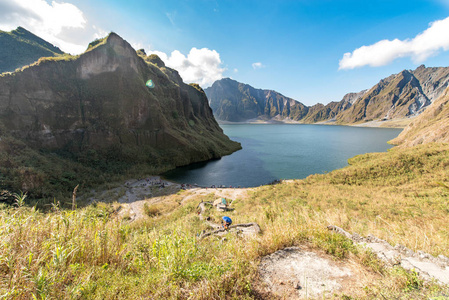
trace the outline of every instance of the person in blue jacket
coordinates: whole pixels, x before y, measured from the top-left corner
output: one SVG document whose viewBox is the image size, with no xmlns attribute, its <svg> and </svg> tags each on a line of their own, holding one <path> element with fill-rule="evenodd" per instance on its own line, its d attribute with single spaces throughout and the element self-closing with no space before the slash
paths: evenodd
<svg viewBox="0 0 449 300">
<path fill-rule="evenodd" d="M 222 222 L 221 220 L 222 226 L 224 229 L 228 229 L 228 228 L 232 223 L 232 222 L 231 218 L 230 218 L 226 216 L 222 217 Z"/>
</svg>

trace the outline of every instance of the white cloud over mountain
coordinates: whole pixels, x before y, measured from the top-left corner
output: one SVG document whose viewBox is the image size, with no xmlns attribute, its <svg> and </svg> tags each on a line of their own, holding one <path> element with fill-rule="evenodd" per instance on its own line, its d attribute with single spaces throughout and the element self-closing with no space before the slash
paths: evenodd
<svg viewBox="0 0 449 300">
<path fill-rule="evenodd" d="M 223 72 L 227 70 L 222 67 L 222 62 L 219 54 L 217 51 L 206 48 L 199 49 L 195 48 L 192 48 L 187 56 L 176 50 L 171 53 L 169 57 L 165 52 L 155 51 L 149 51 L 149 54 L 157 54 L 164 62 L 167 66 L 178 71 L 185 82 L 190 83 L 197 83 L 205 88 L 211 85 L 215 81 L 223 78 Z"/>
<path fill-rule="evenodd" d="M 252 67 L 254 70 L 263 68 L 266 66 L 264 65 L 260 62 L 256 62 L 252 64 Z"/>
<path fill-rule="evenodd" d="M 64 51 L 69 53 L 76 54 L 83 52 L 86 48 L 87 44 L 81 44 L 77 38 L 76 30 L 82 30 L 85 36 L 87 31 L 91 35 L 87 38 L 95 37 L 101 30 L 95 27 L 86 28 L 87 21 L 82 11 L 76 6 L 70 3 L 52 1 L 51 4 L 44 0 L 1 0 L 0 5 L 0 27 L 4 30 L 11 30 L 21 26 L 47 41 L 59 47 Z"/>
<path fill-rule="evenodd" d="M 404 57 L 410 57 L 416 63 L 424 62 L 428 58 L 436 54 L 441 50 L 445 51 L 449 50 L 449 17 L 445 19 L 436 21 L 431 23 L 428 29 L 411 39 L 401 40 L 397 39 L 391 40 L 382 40 L 372 45 L 367 46 L 363 46 L 355 50 L 351 53 L 345 53 L 339 63 L 339 69 L 352 69 L 368 65 L 374 67 L 386 65 L 392 62 L 396 59 Z"/>
</svg>

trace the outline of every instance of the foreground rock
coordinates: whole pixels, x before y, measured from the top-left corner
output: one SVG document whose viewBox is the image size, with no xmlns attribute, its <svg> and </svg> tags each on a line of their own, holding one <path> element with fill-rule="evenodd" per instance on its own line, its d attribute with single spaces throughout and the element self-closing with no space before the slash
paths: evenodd
<svg viewBox="0 0 449 300">
<path fill-rule="evenodd" d="M 290 247 L 275 252 L 263 258 L 259 266 L 260 284 L 257 289 L 258 293 L 262 295 L 266 298 L 278 297 L 282 299 L 326 299 L 331 298 L 334 293 L 340 293 L 357 285 L 364 285 L 359 275 L 360 270 L 356 269 L 353 265 L 348 265 L 344 266 L 335 261 L 328 255 L 296 247 Z"/>
<path fill-rule="evenodd" d="M 398 245 L 394 247 L 384 240 L 379 239 L 371 235 L 365 238 L 361 237 L 357 234 L 352 234 L 352 235 L 341 228 L 329 224 L 328 229 L 336 232 L 350 239 L 356 243 L 371 250 L 383 261 L 390 266 L 398 265 L 406 270 L 415 271 L 425 280 L 435 280 L 443 284 L 449 284 L 449 258 L 442 255 L 435 257 L 422 251 L 415 253 L 411 250 L 401 245 Z"/>
</svg>

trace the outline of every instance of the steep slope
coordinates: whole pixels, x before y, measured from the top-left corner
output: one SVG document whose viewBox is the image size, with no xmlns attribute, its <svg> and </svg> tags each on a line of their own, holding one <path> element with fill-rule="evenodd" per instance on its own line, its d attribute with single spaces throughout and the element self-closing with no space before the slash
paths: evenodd
<svg viewBox="0 0 449 300">
<path fill-rule="evenodd" d="M 294 120 L 300 120 L 307 114 L 308 108 L 303 104 L 274 91 L 268 90 L 256 89 L 246 84 L 240 83 L 229 78 L 225 78 L 215 82 L 211 87 L 204 89 L 207 95 L 212 109 L 217 119 L 225 121 L 230 121 L 235 122 L 258 118 L 264 120 L 269 120 L 274 119 L 283 120 L 287 119 Z"/>
<path fill-rule="evenodd" d="M 426 110 L 404 129 L 398 137 L 391 141 L 391 143 L 405 147 L 411 147 L 420 144 L 424 144 L 434 142 L 449 143 L 449 88 L 446 88 L 442 95 L 431 104 Z"/>
<path fill-rule="evenodd" d="M 343 111 L 351 107 L 353 103 L 363 96 L 366 92 L 366 90 L 356 93 L 350 93 L 346 94 L 340 102 L 331 102 L 325 105 L 319 103 L 313 106 L 309 109 L 308 113 L 301 121 L 305 123 L 313 123 L 325 121 L 333 121 L 338 114 Z"/>
<path fill-rule="evenodd" d="M 38 63 L 13 74 L 4 73 L 0 78 L 0 126 L 4 132 L 22 141 L 30 148 L 53 153 L 62 153 L 76 161 L 82 161 L 91 166 L 93 157 L 107 165 L 120 162 L 125 168 L 149 166 L 151 170 L 164 170 L 194 162 L 217 158 L 240 149 L 240 144 L 231 141 L 225 136 L 215 120 L 203 90 L 198 85 L 185 85 L 177 71 L 151 63 L 153 57 L 139 56 L 131 46 L 116 34 L 111 33 L 108 37 L 91 45 L 88 51 L 78 57 L 68 59 L 50 58 L 40 59 Z M 8 148 L 4 140 L 0 144 L 0 150 Z"/>
<path fill-rule="evenodd" d="M 397 74 L 388 77 L 382 80 L 368 91 L 348 109 L 340 113 L 336 118 L 338 123 L 349 124 L 369 121 L 381 119 L 387 120 L 414 116 L 420 113 L 434 101 L 444 90 L 448 86 L 449 80 L 449 68 L 427 68 L 422 65 L 413 71 L 409 70 L 405 70 Z"/>
<path fill-rule="evenodd" d="M 61 50 L 30 32 L 20 26 L 15 30 L 8 32 L 0 31 L 0 73 L 8 71 L 12 72 L 16 69 L 32 63 L 43 57 L 57 56 L 63 54 Z"/>
<path fill-rule="evenodd" d="M 305 106 L 291 98 L 287 98 L 274 91 L 255 89 L 248 85 L 228 79 L 219 80 L 206 90 L 214 113 L 219 120 L 232 121 L 245 121 L 256 118 L 264 120 L 292 120 L 304 123 L 313 123 L 327 121 L 339 124 L 355 124 L 377 120 L 397 120 L 418 115 L 426 109 L 444 90 L 449 84 L 449 67 L 435 67 L 427 68 L 423 64 L 415 70 L 406 70 L 383 79 L 369 90 L 364 90 L 358 93 L 347 93 L 340 102 L 331 102 L 325 105 L 319 103 L 310 107 Z"/>
</svg>

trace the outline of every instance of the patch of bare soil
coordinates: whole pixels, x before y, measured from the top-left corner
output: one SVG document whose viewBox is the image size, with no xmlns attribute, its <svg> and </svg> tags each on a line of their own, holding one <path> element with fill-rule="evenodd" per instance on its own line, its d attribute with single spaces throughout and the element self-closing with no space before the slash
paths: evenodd
<svg viewBox="0 0 449 300">
<path fill-rule="evenodd" d="M 131 221 L 135 221 L 145 219 L 144 204 L 154 204 L 164 202 L 164 196 L 177 193 L 181 189 L 181 185 L 176 183 L 165 180 L 158 176 L 150 176 L 143 179 L 131 179 L 114 188 L 102 191 L 90 191 L 94 195 L 87 199 L 90 203 L 98 201 L 111 202 L 117 201 L 120 205 L 118 212 L 118 216 L 123 219 L 127 219 Z M 208 195 L 212 193 L 218 198 L 222 197 L 233 200 L 246 197 L 248 188 L 201 188 L 195 187 L 187 190 L 183 197 L 182 202 L 201 196 Z"/>
<path fill-rule="evenodd" d="M 212 193 L 218 198 L 222 198 L 221 197 L 229 199 L 234 199 L 243 198 L 247 196 L 247 191 L 252 189 L 250 188 L 194 188 L 188 190 L 188 195 L 187 195 L 183 198 L 182 202 L 184 202 L 190 199 L 195 198 L 199 196 L 203 196 L 208 195 Z"/>
<path fill-rule="evenodd" d="M 273 298 L 288 299 L 326 299 L 330 298 L 335 294 L 347 293 L 351 295 L 351 291 L 365 286 L 377 276 L 364 270 L 364 268 L 349 260 L 341 261 L 337 261 L 331 256 L 324 253 L 319 250 L 309 249 L 306 247 L 290 247 L 275 252 L 263 258 L 259 266 L 259 281 L 256 285 L 256 292 L 263 298 L 269 299 Z"/>
</svg>

